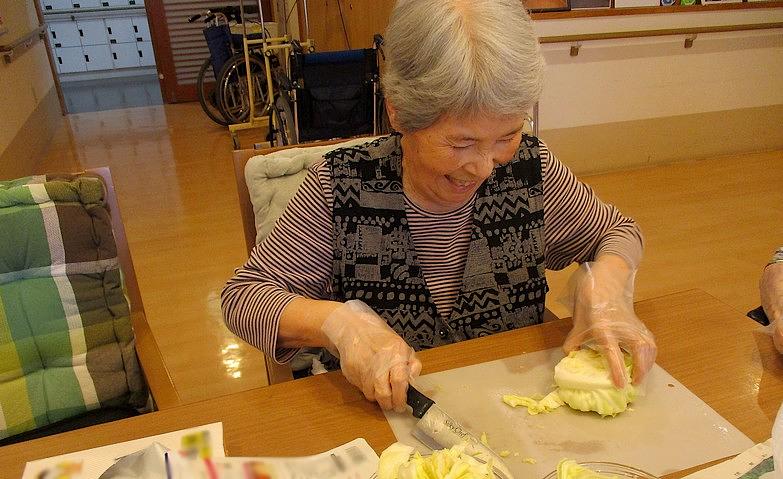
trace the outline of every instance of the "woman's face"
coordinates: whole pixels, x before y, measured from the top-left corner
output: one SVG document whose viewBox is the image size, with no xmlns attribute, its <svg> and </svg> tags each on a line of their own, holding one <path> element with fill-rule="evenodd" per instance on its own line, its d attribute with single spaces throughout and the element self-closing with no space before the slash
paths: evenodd
<svg viewBox="0 0 783 479">
<path fill-rule="evenodd" d="M 490 175 L 496 165 L 507 163 L 512 159 L 519 146 L 526 115 L 499 116 L 490 114 L 456 116 L 446 115 L 429 127 L 409 133 L 403 133 L 402 141 L 403 157 L 403 184 L 405 193 L 420 207 L 430 212 L 445 212 L 452 211 L 464 205 Z"/>
</svg>

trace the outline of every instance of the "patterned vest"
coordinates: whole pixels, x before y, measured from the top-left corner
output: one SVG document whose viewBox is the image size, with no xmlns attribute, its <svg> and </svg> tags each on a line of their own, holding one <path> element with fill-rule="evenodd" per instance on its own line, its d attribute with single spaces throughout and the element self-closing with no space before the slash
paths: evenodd
<svg viewBox="0 0 783 479">
<path fill-rule="evenodd" d="M 537 137 L 524 136 L 513 161 L 498 167 L 479 189 L 474 206 L 472 231 L 461 288 L 449 318 L 439 316 L 425 281 L 408 226 L 402 183 L 402 152 L 399 135 L 391 135 L 363 145 L 335 150 L 325 155 L 332 168 L 334 239 L 333 274 L 332 284 L 334 299 L 344 301 L 356 298 L 364 301 L 416 350 L 424 349 L 539 323 L 542 319 L 545 295 L 548 289 L 545 277 L 543 187 Z"/>
</svg>

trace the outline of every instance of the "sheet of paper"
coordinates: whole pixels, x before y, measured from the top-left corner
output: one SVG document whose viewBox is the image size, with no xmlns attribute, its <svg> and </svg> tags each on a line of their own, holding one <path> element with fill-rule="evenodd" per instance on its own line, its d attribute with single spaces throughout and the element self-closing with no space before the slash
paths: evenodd
<svg viewBox="0 0 783 479">
<path fill-rule="evenodd" d="M 225 457 L 223 441 L 223 430 L 222 423 L 213 423 L 205 425 L 95 448 L 61 455 L 29 462 L 26 465 L 22 479 L 38 479 L 51 477 L 56 478 L 61 476 L 76 479 L 96 479 L 117 460 L 121 457 L 145 448 L 155 441 L 174 451 L 209 448 L 212 457 L 218 458 Z M 183 438 L 185 443 L 183 448 Z"/>
<path fill-rule="evenodd" d="M 554 470 L 559 460 L 565 458 L 581 461 L 603 461 L 619 463 L 638 468 L 658 476 L 737 454 L 751 447 L 753 442 L 668 373 L 656 364 L 646 383 L 646 395 L 637 399 L 629 410 L 613 418 L 602 418 L 594 413 L 584 413 L 562 407 L 548 414 L 529 416 L 525 408 L 512 408 L 501 402 L 503 394 L 544 395 L 553 389 L 553 368 L 564 355 L 559 347 L 423 376 L 416 382 L 419 389 L 436 401 L 439 406 L 477 436 L 486 432 L 490 447 L 497 451 L 508 450 L 511 454 L 504 460 L 516 477 L 542 477 Z M 386 416 L 398 440 L 427 452 L 426 448 L 410 434 L 416 421 L 409 413 L 401 414 L 390 412 Z M 536 460 L 534 464 L 523 462 L 527 457 Z"/>
</svg>

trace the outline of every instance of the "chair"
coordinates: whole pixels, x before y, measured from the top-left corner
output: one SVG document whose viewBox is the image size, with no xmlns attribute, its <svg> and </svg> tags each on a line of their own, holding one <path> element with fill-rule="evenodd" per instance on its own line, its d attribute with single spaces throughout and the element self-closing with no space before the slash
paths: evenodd
<svg viewBox="0 0 783 479">
<path fill-rule="evenodd" d="M 377 48 L 368 48 L 342 51 L 311 53 L 293 53 L 291 57 L 291 75 L 295 88 L 294 92 L 297 136 L 300 143 L 337 138 L 345 138 L 361 135 L 375 135 L 380 134 L 382 111 L 379 87 L 379 68 L 377 58 Z"/>
<path fill-rule="evenodd" d="M 131 416 L 152 407 L 167 408 L 180 402 L 162 361 L 160 352 L 147 324 L 109 170 L 103 168 L 74 175 L 52 175 L 32 177 L 0 183 L 0 239 L 4 246 L 0 254 L 0 326 L 5 331 L 0 337 L 0 402 L 4 421 L 0 433 L 3 445 Z"/>
</svg>

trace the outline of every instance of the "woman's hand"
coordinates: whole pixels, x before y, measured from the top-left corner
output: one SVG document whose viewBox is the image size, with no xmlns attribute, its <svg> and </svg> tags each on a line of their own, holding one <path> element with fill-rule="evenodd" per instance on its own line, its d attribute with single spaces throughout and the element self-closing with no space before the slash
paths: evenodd
<svg viewBox="0 0 783 479">
<path fill-rule="evenodd" d="M 621 257 L 609 254 L 598 257 L 594 262 L 583 263 L 573 277 L 573 327 L 566 339 L 563 348 L 568 353 L 586 344 L 601 351 L 608 361 L 614 385 L 619 388 L 624 387 L 626 382 L 623 355 L 621 348 L 631 353 L 633 360 L 633 384 L 639 384 L 654 364 L 657 350 L 653 335 L 637 317 L 633 307 L 633 282 L 635 273 Z"/>
<path fill-rule="evenodd" d="M 763 271 L 760 283 L 760 293 L 762 306 L 765 313 L 773 325 L 773 340 L 776 347 L 779 352 L 783 353 L 783 263 L 774 263 L 767 266 Z"/>
<path fill-rule="evenodd" d="M 326 347 L 340 358 L 342 372 L 349 382 L 361 389 L 367 399 L 376 401 L 384 410 L 405 411 L 407 387 L 410 381 L 419 375 L 422 363 L 416 358 L 414 350 L 367 305 L 360 300 L 350 300 L 334 310 L 324 321 L 321 329 L 332 345 Z"/>
</svg>

